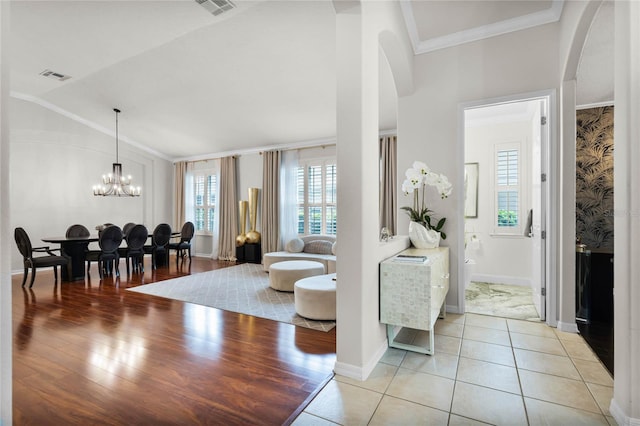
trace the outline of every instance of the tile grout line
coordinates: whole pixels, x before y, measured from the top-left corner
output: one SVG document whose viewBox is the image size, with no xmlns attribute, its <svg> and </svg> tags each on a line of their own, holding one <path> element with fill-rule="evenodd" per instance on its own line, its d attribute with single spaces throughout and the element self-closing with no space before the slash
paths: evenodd
<svg viewBox="0 0 640 426">
<path fill-rule="evenodd" d="M 516 357 L 511 334 L 510 327 L 508 321 L 506 321 L 507 328 L 507 332 L 509 337 L 509 341 L 511 346 L 511 352 L 513 357 L 515 369 L 516 369 L 516 374 L 518 378 L 518 382 L 520 389 L 520 395 L 522 402 L 523 407 L 526 420 L 528 425 L 532 424 L 531 423 L 526 403 L 520 374 L 520 370 L 518 366 L 518 362 Z"/>
<path fill-rule="evenodd" d="M 451 416 L 453 415 L 453 403 L 458 382 L 458 377 L 460 365 L 460 361 L 462 349 L 462 345 L 464 337 L 464 333 L 466 326 L 466 314 L 465 312 L 464 319 L 462 325 L 463 329 L 462 331 L 462 335 L 460 338 L 460 344 L 458 348 L 457 360 L 456 367 L 456 372 L 455 374 L 449 409 L 448 421 L 447 424 L 450 424 L 451 420 Z M 478 420 L 477 418 L 472 420 Z"/>
</svg>

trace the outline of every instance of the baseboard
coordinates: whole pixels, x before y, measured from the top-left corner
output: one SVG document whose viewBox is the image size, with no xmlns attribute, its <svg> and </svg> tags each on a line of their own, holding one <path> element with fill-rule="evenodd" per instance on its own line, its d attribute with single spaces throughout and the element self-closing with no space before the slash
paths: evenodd
<svg viewBox="0 0 640 426">
<path fill-rule="evenodd" d="M 388 348 L 386 339 L 380 346 L 374 355 L 362 368 L 354 365 L 336 361 L 334 368 L 334 373 L 346 377 L 361 381 L 365 381 L 371 373 L 385 353 Z"/>
<path fill-rule="evenodd" d="M 626 415 L 614 399 L 612 399 L 610 405 L 609 410 L 612 415 L 619 426 L 640 426 L 640 418 L 632 418 Z"/>
<path fill-rule="evenodd" d="M 576 323 L 570 323 L 559 321 L 557 323 L 557 329 L 564 332 L 573 333 L 578 333 L 578 328 Z"/>
<path fill-rule="evenodd" d="M 471 275 L 470 281 L 479 282 L 483 282 L 499 284 L 503 284 L 532 287 L 531 279 L 527 278 L 519 277 L 505 276 L 486 274 L 479 274 L 475 273 Z"/>
<path fill-rule="evenodd" d="M 462 314 L 465 312 L 461 312 L 459 306 L 457 305 L 445 305 L 446 313 L 458 314 Z"/>
</svg>

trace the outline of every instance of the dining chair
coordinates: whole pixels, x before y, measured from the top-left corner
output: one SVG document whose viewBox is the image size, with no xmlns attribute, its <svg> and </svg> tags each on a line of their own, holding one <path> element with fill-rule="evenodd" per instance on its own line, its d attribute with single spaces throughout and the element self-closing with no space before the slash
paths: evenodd
<svg viewBox="0 0 640 426">
<path fill-rule="evenodd" d="M 131 230 L 135 225 L 135 223 L 131 222 L 129 222 L 124 225 L 122 229 L 123 233 L 123 239 L 126 243 L 128 235 Z M 122 247 L 122 245 L 118 250 L 121 258 L 126 258 L 127 252 L 127 248 L 126 246 Z"/>
<path fill-rule="evenodd" d="M 33 286 L 35 280 L 37 268 L 50 267 L 54 267 L 54 274 L 56 284 L 57 282 L 57 266 L 70 268 L 70 258 L 60 252 L 60 255 L 53 254 L 54 251 L 60 251 L 60 249 L 50 249 L 49 246 L 35 247 L 32 246 L 29 236 L 23 228 L 17 227 L 14 232 L 14 237 L 19 250 L 23 257 L 24 269 L 24 275 L 22 283 L 22 288 L 25 285 L 29 268 L 31 268 L 32 272 L 29 288 Z M 46 253 L 49 255 L 34 257 L 34 253 Z M 71 274 L 70 269 L 68 269 L 70 277 Z"/>
<path fill-rule="evenodd" d="M 135 226 L 135 223 L 131 222 L 129 222 L 124 225 L 122 229 L 124 235 L 125 241 L 126 239 L 126 238 L 131 229 Z"/>
<path fill-rule="evenodd" d="M 67 238 L 88 237 L 90 236 L 90 231 L 84 226 L 80 224 L 75 224 L 70 226 L 67 230 L 65 235 Z"/>
<path fill-rule="evenodd" d="M 171 243 L 170 242 L 168 246 L 169 250 L 176 250 L 176 265 L 178 264 L 178 260 L 180 257 L 184 258 L 188 252 L 189 259 L 191 262 L 191 240 L 194 234 L 194 224 L 189 221 L 184 223 L 181 229 L 179 242 Z"/>
<path fill-rule="evenodd" d="M 144 272 L 144 264 L 143 260 L 144 252 L 144 245 L 148 238 L 148 230 L 144 225 L 138 224 L 132 227 L 126 236 L 127 247 L 126 248 L 125 253 L 127 272 L 128 276 L 130 273 L 130 258 L 134 273 L 135 271 Z"/>
<path fill-rule="evenodd" d="M 161 253 L 164 257 L 164 264 L 168 266 L 168 257 L 169 251 L 168 247 L 172 233 L 170 225 L 163 223 L 156 226 L 153 232 L 151 244 L 144 246 L 144 250 L 145 254 L 151 254 L 152 258 L 152 268 L 153 270 L 157 269 L 157 258 Z"/>
<path fill-rule="evenodd" d="M 90 275 L 91 261 L 97 261 L 100 278 L 101 280 L 103 277 L 105 272 L 111 273 L 111 269 L 107 267 L 113 263 L 116 276 L 120 276 L 119 269 L 119 264 L 120 256 L 118 250 L 123 238 L 122 230 L 117 225 L 111 225 L 101 231 L 98 242 L 100 250 L 89 250 L 86 252 L 87 266 L 87 275 Z"/>
</svg>

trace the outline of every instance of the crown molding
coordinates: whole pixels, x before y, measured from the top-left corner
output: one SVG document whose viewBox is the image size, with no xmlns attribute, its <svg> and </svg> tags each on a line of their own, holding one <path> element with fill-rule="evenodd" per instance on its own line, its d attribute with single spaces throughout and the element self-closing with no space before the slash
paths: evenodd
<svg viewBox="0 0 640 426">
<path fill-rule="evenodd" d="M 576 105 L 576 110 L 580 110 L 592 108 L 605 107 L 610 106 L 614 106 L 614 101 L 605 101 L 601 102 L 587 104 L 584 104 Z"/>
<path fill-rule="evenodd" d="M 407 28 L 409 36 L 412 42 L 414 51 L 416 55 L 430 52 L 488 38 L 555 22 L 559 20 L 561 16 L 565 0 L 553 0 L 550 8 L 545 10 L 490 24 L 426 40 L 421 41 L 418 34 L 417 27 L 410 0 L 401 0 L 400 4 Z"/>
</svg>

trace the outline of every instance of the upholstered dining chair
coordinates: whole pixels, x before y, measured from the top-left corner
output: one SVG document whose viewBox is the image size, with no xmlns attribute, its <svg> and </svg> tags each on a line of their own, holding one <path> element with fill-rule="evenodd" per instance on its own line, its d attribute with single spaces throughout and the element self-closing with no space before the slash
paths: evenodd
<svg viewBox="0 0 640 426">
<path fill-rule="evenodd" d="M 103 278 L 105 271 L 110 271 L 111 269 L 107 267 L 113 263 L 116 276 L 119 276 L 119 264 L 120 256 L 118 250 L 123 238 L 122 230 L 117 225 L 111 225 L 102 230 L 100 234 L 98 243 L 101 250 L 88 250 L 86 254 L 87 264 L 87 275 L 90 275 L 91 261 L 97 261 L 100 278 L 101 280 Z"/>
<path fill-rule="evenodd" d="M 25 285 L 29 268 L 31 268 L 32 272 L 29 288 L 33 286 L 35 280 L 37 268 L 50 267 L 54 267 L 54 273 L 55 281 L 57 284 L 57 266 L 65 267 L 69 268 L 69 275 L 71 275 L 70 267 L 71 263 L 69 257 L 65 256 L 61 253 L 57 255 L 52 252 L 61 250 L 59 249 L 51 249 L 47 246 L 39 247 L 32 247 L 29 236 L 23 228 L 17 227 L 14 232 L 14 237 L 19 250 L 23 257 L 24 267 L 24 275 L 22 283 L 22 288 Z M 47 253 L 47 256 L 42 256 L 34 257 L 34 253 Z"/>
<path fill-rule="evenodd" d="M 144 265 L 143 261 L 144 251 L 144 245 L 148 238 L 148 230 L 144 225 L 138 224 L 131 228 L 126 236 L 127 247 L 126 248 L 125 253 L 127 272 L 128 276 L 130 272 L 130 258 L 134 272 L 139 271 L 144 273 Z"/>
<path fill-rule="evenodd" d="M 124 225 L 122 229 L 124 235 L 125 241 L 128 234 L 135 225 L 135 223 L 131 222 L 129 222 Z"/>
<path fill-rule="evenodd" d="M 135 223 L 131 222 L 129 222 L 124 225 L 122 229 L 123 233 L 123 239 L 126 243 L 128 235 L 131 230 L 135 225 Z M 120 247 L 119 250 L 119 254 L 121 258 L 126 258 L 127 252 L 127 247 Z"/>
<path fill-rule="evenodd" d="M 178 263 L 178 258 L 184 258 L 188 252 L 189 259 L 191 262 L 191 240 L 194 235 L 194 224 L 191 222 L 185 222 L 181 229 L 180 238 L 180 242 L 171 243 L 170 242 L 168 246 L 169 250 L 176 250 L 176 266 Z"/>
<path fill-rule="evenodd" d="M 70 225 L 66 232 L 65 236 L 68 238 L 89 237 L 90 235 L 90 231 L 83 225 L 79 224 Z"/>
<path fill-rule="evenodd" d="M 144 246 L 144 250 L 145 254 L 151 254 L 152 258 L 152 268 L 154 271 L 157 267 L 157 259 L 158 255 L 163 255 L 165 260 L 163 264 L 168 265 L 169 250 L 168 246 L 170 241 L 172 231 L 170 225 L 164 223 L 156 226 L 153 232 L 151 244 Z"/>
</svg>

